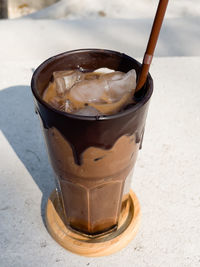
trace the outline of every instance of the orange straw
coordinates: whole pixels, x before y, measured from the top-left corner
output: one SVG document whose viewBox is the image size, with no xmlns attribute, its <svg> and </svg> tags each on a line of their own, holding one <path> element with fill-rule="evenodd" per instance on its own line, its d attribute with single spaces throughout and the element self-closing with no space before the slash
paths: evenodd
<svg viewBox="0 0 200 267">
<path fill-rule="evenodd" d="M 146 80 L 149 70 L 150 66 L 153 56 L 156 45 L 160 31 L 164 17 L 168 2 L 168 0 L 160 0 L 158 6 L 154 20 L 146 50 L 145 55 L 144 53 L 143 61 L 136 88 L 135 92 L 139 91 L 143 86 L 145 84 Z"/>
</svg>

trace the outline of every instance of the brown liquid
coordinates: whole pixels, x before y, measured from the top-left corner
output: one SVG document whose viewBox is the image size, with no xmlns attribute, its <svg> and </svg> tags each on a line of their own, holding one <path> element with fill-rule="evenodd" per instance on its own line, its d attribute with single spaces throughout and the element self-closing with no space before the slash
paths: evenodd
<svg viewBox="0 0 200 267">
<path fill-rule="evenodd" d="M 130 188 L 130 180 L 126 179 L 131 171 L 136 160 L 139 144 L 136 144 L 134 136 L 123 136 L 119 138 L 112 148 L 107 150 L 91 147 L 83 152 L 81 165 L 77 165 L 74 160 L 73 153 L 70 145 L 55 128 L 48 130 L 44 130 L 50 158 L 51 162 L 60 184 L 61 192 L 65 192 L 62 196 L 66 218 L 66 223 L 75 229 L 88 234 L 100 233 L 110 229 L 117 225 L 118 218 L 122 200 L 128 192 Z M 127 189 L 124 191 L 125 180 Z"/>
<path fill-rule="evenodd" d="M 64 69 L 77 69 L 80 67 L 88 71 L 92 71 L 99 68 L 104 67 L 125 72 L 135 69 L 138 75 L 140 65 L 137 61 L 125 55 L 112 51 L 91 49 L 85 50 L 73 51 L 62 54 L 52 58 L 43 63 L 36 71 L 33 76 L 32 83 L 32 88 L 35 99 L 36 109 L 41 119 L 47 145 L 48 151 L 52 165 L 60 185 L 66 218 L 66 223 L 74 229 L 78 230 L 83 233 L 94 235 L 115 227 L 117 224 L 123 198 L 127 195 L 130 188 L 130 173 L 133 168 L 139 147 L 143 136 L 146 117 L 148 109 L 149 100 L 152 94 L 153 86 L 151 77 L 149 75 L 146 86 L 143 89 L 141 97 L 135 105 L 129 105 L 128 109 L 111 116 L 99 116 L 91 117 L 77 116 L 56 110 L 47 104 L 42 100 L 42 96 L 49 83 L 51 76 L 54 71 L 60 71 Z"/>
</svg>

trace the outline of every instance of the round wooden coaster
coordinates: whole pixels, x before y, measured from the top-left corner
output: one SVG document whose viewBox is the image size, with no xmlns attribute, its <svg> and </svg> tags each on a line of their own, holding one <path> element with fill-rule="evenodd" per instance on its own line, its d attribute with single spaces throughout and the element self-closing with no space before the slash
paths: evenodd
<svg viewBox="0 0 200 267">
<path fill-rule="evenodd" d="M 126 246 L 134 237 L 138 229 L 140 213 L 140 209 L 139 202 L 136 196 L 131 189 L 129 196 L 123 203 L 120 215 L 119 222 L 118 226 L 116 230 L 101 236 L 99 236 L 92 238 L 85 236 L 73 231 L 66 227 L 62 220 L 63 216 L 63 210 L 61 206 L 58 193 L 54 190 L 50 196 L 47 203 L 46 210 L 46 221 L 48 230 L 52 237 L 62 246 L 66 249 L 74 253 L 85 256 L 91 257 L 95 257 L 108 255 L 118 251 Z"/>
</svg>

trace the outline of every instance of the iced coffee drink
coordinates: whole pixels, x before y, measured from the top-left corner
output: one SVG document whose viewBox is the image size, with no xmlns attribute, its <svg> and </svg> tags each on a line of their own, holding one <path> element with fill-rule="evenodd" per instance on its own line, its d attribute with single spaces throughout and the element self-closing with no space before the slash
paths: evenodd
<svg viewBox="0 0 200 267">
<path fill-rule="evenodd" d="M 111 51 L 91 49 L 85 50 L 71 51 L 50 59 L 43 63 L 35 72 L 32 82 L 32 87 L 36 102 L 36 109 L 41 119 L 50 160 L 54 170 L 61 194 L 63 207 L 65 215 L 65 224 L 72 229 L 88 235 L 95 235 L 114 230 L 117 226 L 122 203 L 128 197 L 133 169 L 142 140 L 149 100 L 152 92 L 152 80 L 149 76 L 140 96 L 133 97 L 136 84 L 136 80 L 140 65 L 137 61 L 123 54 Z"/>
</svg>

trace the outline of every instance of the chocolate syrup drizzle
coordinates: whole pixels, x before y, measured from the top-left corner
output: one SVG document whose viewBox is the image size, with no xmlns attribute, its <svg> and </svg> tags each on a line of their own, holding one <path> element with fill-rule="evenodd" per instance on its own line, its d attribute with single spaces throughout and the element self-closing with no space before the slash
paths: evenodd
<svg viewBox="0 0 200 267">
<path fill-rule="evenodd" d="M 36 109 L 42 120 L 44 128 L 47 129 L 55 127 L 69 143 L 71 146 L 76 164 L 81 165 L 82 161 L 82 155 L 85 150 L 90 147 L 96 147 L 104 149 L 111 149 L 120 136 L 136 134 L 136 144 L 141 141 L 143 134 L 149 102 L 153 89 L 153 82 L 149 74 L 146 85 L 140 93 L 141 94 L 136 100 L 138 103 L 134 105 L 129 105 L 126 110 L 120 112 L 114 115 L 108 116 L 101 116 L 93 117 L 79 116 L 56 110 L 43 101 L 41 97 L 49 82 L 53 71 L 81 68 L 92 71 L 99 68 L 104 67 L 120 71 L 127 72 L 131 69 L 135 69 L 138 75 L 141 64 L 127 55 L 112 51 L 96 49 L 82 49 L 84 50 L 79 50 L 67 52 L 49 59 L 40 65 L 36 71 L 34 72 L 31 84 L 35 100 Z"/>
</svg>

